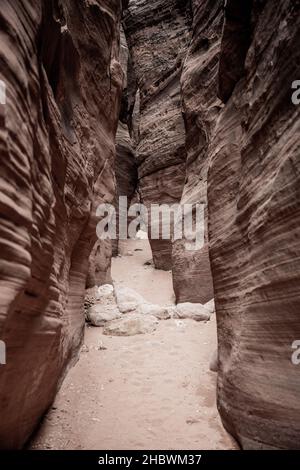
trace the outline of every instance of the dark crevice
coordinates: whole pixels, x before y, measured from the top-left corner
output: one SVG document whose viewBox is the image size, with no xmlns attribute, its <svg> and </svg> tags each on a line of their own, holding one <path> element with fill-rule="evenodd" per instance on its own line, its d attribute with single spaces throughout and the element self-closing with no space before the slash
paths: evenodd
<svg viewBox="0 0 300 470">
<path fill-rule="evenodd" d="M 245 0 L 242 2 L 239 0 L 227 0 L 224 7 L 225 15 L 225 22 L 223 31 L 219 69 L 219 76 L 218 97 L 225 103 L 228 101 L 236 85 L 245 74 L 245 61 L 248 50 L 251 43 L 252 31 L 251 15 L 253 4 L 253 0 Z"/>
</svg>

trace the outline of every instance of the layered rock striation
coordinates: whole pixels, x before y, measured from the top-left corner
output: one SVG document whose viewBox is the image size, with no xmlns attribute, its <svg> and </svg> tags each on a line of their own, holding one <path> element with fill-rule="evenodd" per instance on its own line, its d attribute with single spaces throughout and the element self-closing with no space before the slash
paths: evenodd
<svg viewBox="0 0 300 470">
<path fill-rule="evenodd" d="M 228 0 L 225 12 L 226 17 L 221 47 L 219 82 L 220 96 L 226 104 L 222 110 L 210 146 L 210 164 L 208 181 L 209 242 L 218 326 L 219 353 L 218 384 L 218 405 L 225 426 L 246 449 L 260 448 L 299 449 L 300 435 L 300 408 L 299 404 L 300 368 L 292 362 L 292 343 L 300 337 L 300 264 L 299 260 L 300 188 L 299 158 L 300 108 L 292 103 L 292 82 L 300 77 L 300 49 L 299 45 L 300 17 L 300 3 L 288 0 L 242 2 Z"/>
<path fill-rule="evenodd" d="M 120 61 L 124 74 L 122 101 L 119 122 L 116 139 L 116 160 L 115 165 L 116 187 L 117 187 L 115 204 L 117 215 L 117 240 L 113 240 L 113 254 L 117 255 L 119 251 L 119 239 L 123 237 L 126 231 L 126 226 L 119 232 L 119 225 L 120 219 L 125 220 L 127 210 L 136 194 L 138 183 L 138 174 L 135 150 L 136 145 L 136 141 L 133 129 L 133 110 L 135 101 L 136 87 L 136 79 L 123 28 L 121 30 L 121 48 Z M 124 208 L 122 203 L 120 202 L 120 198 L 127 198 L 127 203 Z"/>
<path fill-rule="evenodd" d="M 172 313 L 152 304 L 144 304 L 136 313 L 133 332 L 140 332 L 140 315 L 208 320 L 215 306 L 200 306 L 215 297 L 219 348 L 211 367 L 218 372 L 218 406 L 225 427 L 245 449 L 283 449 L 300 448 L 300 367 L 293 358 L 293 345 L 300 340 L 300 265 L 299 258 L 300 192 L 299 159 L 300 107 L 292 99 L 292 83 L 300 78 L 300 0 L 226 0 L 129 0 L 2 1 L 0 14 L 1 28 L 0 72 L 1 90 L 6 89 L 6 102 L 0 105 L 0 149 L 1 153 L 0 204 L 0 339 L 6 346 L 6 365 L 0 365 L 0 449 L 22 448 L 50 404 L 70 365 L 75 361 L 82 341 L 84 321 L 83 304 L 85 288 L 109 283 L 112 242 L 96 240 L 96 207 L 101 203 L 117 204 L 118 195 L 134 199 L 137 188 L 142 202 L 150 209 L 152 204 L 203 204 L 205 209 L 203 228 L 205 244 L 200 250 L 186 250 L 187 238 L 175 242 L 172 250 L 172 241 L 150 238 L 156 268 L 173 269 L 174 287 L 178 305 Z M 119 311 L 92 306 L 89 319 L 100 326 L 109 319 L 119 321 Z M 129 57 L 124 34 L 120 40 L 121 4 L 127 9 L 123 22 L 130 52 Z M 120 311 L 133 309 L 127 295 Z M 124 334 L 123 326 L 116 323 L 113 332 Z"/>
<path fill-rule="evenodd" d="M 52 401 L 69 364 L 76 358 L 83 334 L 84 318 L 82 307 L 90 252 L 96 240 L 94 209 L 101 202 L 111 202 L 114 197 L 114 169 L 115 137 L 119 112 L 122 83 L 122 70 L 119 63 L 120 0 L 100 0 L 96 2 L 79 0 L 55 1 L 10 1 L 2 0 L 0 16 L 2 28 L 0 57 L 1 65 L 0 77 L 7 89 L 7 103 L 0 106 L 1 191 L 0 206 L 0 284 L 1 288 L 0 309 L 0 337 L 7 347 L 7 364 L 0 369 L 0 448 L 18 448 L 23 445 Z"/>
<path fill-rule="evenodd" d="M 182 66 L 190 39 L 190 4 L 184 0 L 157 0 L 150 2 L 146 0 L 131 0 L 124 16 L 124 27 L 136 77 L 139 100 L 139 139 L 137 143 L 136 154 L 138 166 L 139 188 L 142 202 L 150 209 L 151 204 L 166 204 L 170 206 L 180 201 L 185 177 L 185 162 L 186 158 L 184 121 L 182 117 L 180 85 L 180 78 Z M 172 263 L 172 245 L 171 240 L 154 239 L 149 232 L 150 240 L 155 266 L 160 269 L 171 269 Z M 161 234 L 161 225 L 156 218 L 154 222 Z"/>
<path fill-rule="evenodd" d="M 214 132 L 217 119 L 222 104 L 217 95 L 220 48 L 223 22 L 223 0 L 192 0 L 193 30 L 192 39 L 184 65 L 181 77 L 182 102 L 185 125 L 187 158 L 186 163 L 186 177 L 181 202 L 181 211 L 187 204 L 195 206 L 199 204 L 204 212 L 204 221 L 198 222 L 197 230 L 204 231 L 204 245 L 191 250 L 189 242 L 184 234 L 183 238 L 174 242 L 173 247 L 173 284 L 177 302 L 192 302 L 206 303 L 214 297 L 208 249 L 207 224 L 207 176 L 209 157 L 208 151 L 211 138 Z"/>
</svg>

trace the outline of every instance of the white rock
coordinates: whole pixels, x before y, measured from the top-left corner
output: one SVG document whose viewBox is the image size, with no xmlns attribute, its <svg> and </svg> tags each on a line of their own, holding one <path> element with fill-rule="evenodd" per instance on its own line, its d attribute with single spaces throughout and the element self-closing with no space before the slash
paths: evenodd
<svg viewBox="0 0 300 470">
<path fill-rule="evenodd" d="M 210 318 L 210 313 L 202 304 L 196 303 L 180 303 L 182 304 L 177 304 L 175 312 L 173 316 L 174 318 L 185 319 L 192 319 L 196 321 L 208 321 Z"/>
<path fill-rule="evenodd" d="M 167 306 L 168 314 L 170 318 L 177 318 L 176 315 L 176 306 L 172 305 L 174 306 Z"/>
<path fill-rule="evenodd" d="M 109 284 L 107 284 L 100 286 L 97 290 L 97 300 L 101 300 L 103 298 L 108 297 L 112 295 L 114 291 L 114 287 L 113 286 Z"/>
<path fill-rule="evenodd" d="M 93 326 L 100 327 L 105 325 L 106 323 L 121 317 L 121 315 L 116 305 L 108 305 L 96 304 L 89 308 L 87 313 L 87 317 Z"/>
<path fill-rule="evenodd" d="M 170 313 L 167 307 L 165 307 L 153 304 L 149 304 L 145 303 L 146 304 L 141 304 L 138 308 L 138 313 L 140 313 L 144 315 L 151 315 L 156 317 L 157 319 L 162 320 L 166 320 L 170 318 L 171 318 Z"/>
<path fill-rule="evenodd" d="M 115 295 L 119 310 L 123 313 L 128 313 L 137 310 L 140 305 L 146 303 L 145 299 L 142 296 L 132 289 L 126 287 L 117 286 L 115 289 Z"/>
<path fill-rule="evenodd" d="M 122 318 L 110 322 L 104 327 L 103 334 L 110 336 L 131 336 L 135 335 L 151 333 L 157 329 L 159 322 L 154 316 L 135 313 L 130 315 L 122 316 Z"/>
<path fill-rule="evenodd" d="M 211 300 L 204 305 L 204 306 L 211 314 L 215 313 L 215 304 L 214 299 L 211 299 Z"/>
</svg>

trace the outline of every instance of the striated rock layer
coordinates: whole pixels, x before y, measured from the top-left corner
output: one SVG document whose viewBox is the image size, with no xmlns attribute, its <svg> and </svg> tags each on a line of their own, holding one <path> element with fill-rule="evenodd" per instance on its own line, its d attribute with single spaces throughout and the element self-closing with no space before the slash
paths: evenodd
<svg viewBox="0 0 300 470">
<path fill-rule="evenodd" d="M 181 203 L 182 209 L 185 204 L 202 204 L 205 212 L 205 245 L 200 249 L 188 251 L 186 238 L 174 242 L 173 249 L 173 284 L 177 302 L 193 302 L 205 303 L 214 297 L 207 241 L 207 189 L 208 151 L 210 141 L 213 133 L 220 108 L 222 103 L 217 97 L 217 85 L 221 37 L 223 22 L 223 0 L 193 0 L 193 35 L 187 57 L 184 64 L 181 80 L 183 109 L 185 122 L 187 159 L 186 164 L 186 178 Z"/>
<path fill-rule="evenodd" d="M 135 140 L 132 134 L 132 100 L 134 103 L 134 97 L 136 90 L 136 81 L 134 72 L 129 54 L 126 38 L 123 28 L 121 28 L 121 46 L 120 61 L 124 74 L 122 101 L 118 128 L 116 138 L 116 160 L 115 164 L 116 186 L 117 187 L 115 204 L 117 215 L 117 240 L 113 240 L 113 254 L 116 256 L 119 252 L 119 238 L 123 238 L 123 234 L 119 232 L 119 217 L 126 216 L 126 208 L 120 207 L 119 200 L 120 197 L 126 197 L 128 206 L 129 207 L 137 189 L 138 178 L 136 157 L 135 154 Z M 122 231 L 126 231 L 126 226 Z"/>
<path fill-rule="evenodd" d="M 221 49 L 219 84 L 220 95 L 226 104 L 220 115 L 210 149 L 211 158 L 208 181 L 208 199 L 210 256 L 214 283 L 219 344 L 218 405 L 225 426 L 237 438 L 244 448 L 300 448 L 300 368 L 292 363 L 292 343 L 300 338 L 300 240 L 299 236 L 300 216 L 300 145 L 299 141 L 300 123 L 300 107 L 293 105 L 291 84 L 300 77 L 300 2 L 291 0 L 262 1 L 245 2 L 249 8 L 241 8 L 241 1 L 227 0 L 226 20 Z"/>
<path fill-rule="evenodd" d="M 182 63 L 185 57 L 190 37 L 190 13 L 189 2 L 182 0 L 130 0 L 128 9 L 125 14 L 124 25 L 129 48 L 137 81 L 140 114 L 139 123 L 139 138 L 136 152 L 141 200 L 149 209 L 151 204 L 166 204 L 171 205 L 180 201 L 185 175 L 185 163 L 186 157 L 184 124 L 181 111 L 180 78 Z M 172 244 L 170 240 L 158 240 L 150 238 L 155 266 L 161 269 L 171 269 L 172 263 Z"/>
<path fill-rule="evenodd" d="M 84 320 L 82 309 L 89 254 L 95 242 L 95 220 L 91 215 L 99 201 L 112 202 L 114 195 L 114 178 L 113 173 L 114 145 L 122 83 L 122 71 L 118 61 L 119 43 L 120 0 L 110 0 L 22 1 L 2 0 L 0 14 L 1 24 L 0 79 L 5 82 L 7 89 L 7 104 L 0 107 L 1 194 L 0 203 L 0 289 L 0 337 L 7 345 L 7 364 L 0 369 L 0 448 L 18 448 L 22 446 L 51 402 L 69 363 L 75 358 L 82 339 Z"/>
</svg>

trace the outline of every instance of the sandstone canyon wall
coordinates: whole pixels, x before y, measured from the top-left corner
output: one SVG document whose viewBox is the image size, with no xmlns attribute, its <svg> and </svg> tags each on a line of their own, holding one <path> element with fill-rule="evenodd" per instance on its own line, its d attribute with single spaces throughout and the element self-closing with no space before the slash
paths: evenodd
<svg viewBox="0 0 300 470">
<path fill-rule="evenodd" d="M 135 153 L 136 141 L 132 128 L 133 114 L 133 109 L 135 101 L 136 87 L 136 79 L 123 28 L 121 28 L 121 46 L 120 61 L 124 74 L 122 101 L 116 140 L 116 160 L 115 165 L 116 187 L 116 200 L 115 202 L 117 214 L 117 227 L 118 239 L 113 241 L 113 254 L 117 255 L 119 251 L 119 238 L 123 236 L 119 232 L 119 217 L 126 214 L 120 214 L 120 210 L 124 212 L 124 209 L 119 204 L 119 197 L 126 197 L 128 202 L 128 208 L 137 191 L 138 178 L 136 157 Z"/>
<path fill-rule="evenodd" d="M 123 74 L 123 86 L 119 119 L 116 137 L 116 153 L 114 167 L 114 172 L 116 189 L 115 194 L 114 204 L 116 211 L 116 239 L 97 240 L 90 255 L 87 282 L 86 287 L 91 288 L 112 283 L 111 270 L 111 265 L 112 257 L 118 255 L 119 251 L 119 197 L 123 196 L 127 197 L 129 206 L 137 188 L 137 168 L 135 154 L 135 140 L 131 137 L 130 128 L 132 117 L 132 110 L 131 108 L 133 99 L 132 95 L 135 95 L 135 77 L 132 73 L 131 61 L 123 28 L 121 26 L 120 37 L 120 52 L 119 59 Z"/>
<path fill-rule="evenodd" d="M 119 112 L 122 81 L 122 71 L 118 61 L 119 49 L 120 0 L 68 0 L 64 1 L 2 0 L 0 12 L 1 24 L 1 78 L 7 86 L 7 104 L 0 106 L 1 189 L 0 249 L 1 253 L 0 276 L 0 337 L 7 345 L 7 364 L 0 370 L 0 448 L 18 448 L 22 446 L 51 402 L 68 365 L 76 356 L 82 340 L 84 320 L 82 308 L 89 254 L 95 242 L 95 227 L 94 210 L 99 202 L 111 202 L 114 197 L 114 143 Z"/>
<path fill-rule="evenodd" d="M 207 302 L 215 294 L 218 324 L 219 354 L 218 403 L 224 424 L 245 448 L 299 448 L 300 421 L 299 398 L 299 371 L 291 360 L 293 341 L 300 337 L 299 302 L 299 171 L 299 110 L 291 101 L 291 83 L 299 78 L 299 2 L 283 1 L 226 1 L 193 0 L 192 4 L 193 20 L 192 40 L 183 66 L 179 71 L 182 91 L 182 109 L 185 127 L 186 176 L 181 203 L 208 203 L 209 226 L 206 230 L 206 246 L 198 252 L 186 252 L 183 240 L 175 243 L 173 249 L 173 280 L 177 301 Z M 141 94 L 140 138 L 137 155 L 142 198 L 148 202 L 164 202 L 163 189 L 156 193 L 154 173 L 144 176 L 144 168 L 148 173 L 150 163 L 164 161 L 155 154 L 156 146 L 166 154 L 164 145 L 169 142 L 168 123 L 159 115 L 167 99 L 159 88 L 146 89 L 153 83 L 150 64 L 158 70 L 165 56 L 165 47 L 161 46 L 159 58 L 155 55 L 158 48 L 153 39 L 163 20 L 156 14 L 155 30 L 144 27 L 151 16 L 143 2 L 133 1 L 125 22 Z M 169 267 L 163 245 L 152 243 L 153 257 Z M 161 9 L 164 23 L 169 22 L 169 32 L 166 41 L 170 41 L 171 12 Z M 163 188 L 172 186 L 164 174 Z M 166 93 L 170 99 L 173 89 L 166 87 Z M 152 107 L 152 92 L 156 106 Z M 207 179 L 210 183 L 207 197 Z M 212 269 L 211 280 L 209 255 Z"/>
<path fill-rule="evenodd" d="M 95 209 L 101 202 L 116 203 L 116 195 L 126 195 L 131 201 L 138 187 L 143 204 L 203 203 L 206 209 L 205 246 L 199 251 L 186 251 L 183 240 L 173 243 L 168 240 L 150 240 L 155 266 L 162 269 L 172 269 L 177 302 L 206 302 L 215 296 L 219 344 L 218 379 L 218 407 L 225 426 L 244 448 L 300 448 L 299 368 L 291 362 L 292 342 L 300 339 L 300 295 L 299 228 L 300 224 L 299 121 L 300 106 L 292 104 L 292 81 L 300 79 L 300 0 L 191 0 L 132 0 L 122 2 L 126 10 L 124 24 L 130 55 L 123 34 L 120 54 L 121 1 L 117 0 L 14 0 L 2 0 L 0 12 L 1 26 L 0 79 L 7 85 L 7 103 L 0 106 L 1 191 L 0 208 L 0 338 L 7 344 L 7 364 L 0 369 L 0 448 L 18 448 L 23 445 L 52 401 L 69 365 L 76 360 L 83 336 L 84 315 L 82 307 L 85 287 L 112 281 L 109 275 L 112 243 L 96 241 Z"/>
<path fill-rule="evenodd" d="M 182 211 L 185 204 L 202 204 L 205 212 L 205 227 L 203 227 L 205 244 L 201 249 L 193 250 L 188 249 L 188 241 L 185 237 L 173 243 L 173 284 L 177 302 L 193 302 L 206 303 L 214 297 L 207 241 L 207 191 L 208 149 L 222 103 L 217 96 L 217 84 L 221 38 L 223 22 L 223 0 L 192 0 L 193 32 L 190 46 L 184 65 L 181 77 L 182 103 L 186 134 L 186 150 L 187 154 L 186 167 L 186 177 L 181 202 Z"/>
<path fill-rule="evenodd" d="M 299 142 L 300 122 L 300 107 L 292 104 L 292 82 L 300 78 L 300 2 L 290 0 L 241 2 L 228 0 L 225 12 L 226 18 L 222 41 L 219 74 L 219 93 L 225 104 L 221 112 L 210 146 L 210 164 L 208 180 L 208 199 L 210 255 L 214 285 L 218 327 L 219 352 L 218 405 L 225 426 L 237 438 L 244 448 L 300 448 L 300 370 L 291 361 L 293 341 L 300 338 L 300 240 L 299 236 L 300 218 L 300 146 Z"/>
<path fill-rule="evenodd" d="M 180 201 L 185 177 L 185 162 L 186 158 L 184 121 L 182 117 L 180 83 L 182 64 L 185 57 L 190 38 L 190 2 L 183 0 L 130 0 L 129 5 L 124 17 L 124 25 L 128 44 L 137 80 L 137 86 L 140 98 L 140 115 L 139 138 L 137 144 L 136 153 L 141 201 L 149 208 L 151 204 L 166 204 L 171 205 Z M 150 241 L 155 265 L 158 269 L 172 269 L 172 244 L 170 240 L 155 240 L 150 237 Z M 159 220 L 153 223 L 159 224 Z"/>
</svg>

